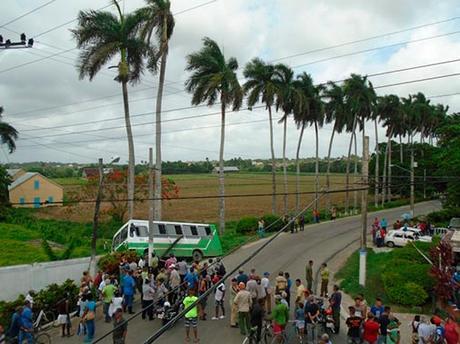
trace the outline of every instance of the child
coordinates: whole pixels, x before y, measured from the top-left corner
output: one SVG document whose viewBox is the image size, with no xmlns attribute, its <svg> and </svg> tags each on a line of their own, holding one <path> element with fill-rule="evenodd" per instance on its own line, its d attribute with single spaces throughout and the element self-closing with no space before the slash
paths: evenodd
<svg viewBox="0 0 460 344">
<path fill-rule="evenodd" d="M 305 321 L 304 308 L 304 304 L 301 302 L 297 302 L 297 307 L 295 311 L 295 319 L 296 327 L 300 343 L 301 342 L 303 342 L 304 333 Z"/>
</svg>

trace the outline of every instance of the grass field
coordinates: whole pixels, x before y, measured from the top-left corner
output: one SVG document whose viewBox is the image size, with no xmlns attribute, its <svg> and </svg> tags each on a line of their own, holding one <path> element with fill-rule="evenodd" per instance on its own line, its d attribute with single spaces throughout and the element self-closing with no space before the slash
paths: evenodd
<svg viewBox="0 0 460 344">
<path fill-rule="evenodd" d="M 243 216 L 251 215 L 256 216 L 271 213 L 271 173 L 241 173 L 226 175 L 225 183 L 226 195 L 242 195 L 242 197 L 226 198 L 226 220 L 237 220 Z M 204 199 L 173 200 L 163 203 L 163 219 L 168 220 L 202 222 L 218 222 L 218 198 Z M 217 175 L 211 174 L 187 174 L 166 176 L 174 180 L 179 187 L 179 197 L 202 196 L 218 196 L 218 182 Z M 80 204 L 73 207 L 58 207 L 39 210 L 39 217 L 65 219 L 87 222 L 92 218 L 94 204 Z M 314 191 L 315 176 L 311 174 L 302 174 L 300 180 L 301 192 L 310 192 Z M 56 180 L 64 186 L 65 191 L 76 190 L 85 182 L 81 179 L 70 178 L 69 180 Z M 148 218 L 148 202 L 140 202 L 135 205 L 135 217 L 144 219 Z M 345 185 L 345 174 L 331 175 L 331 189 L 343 189 Z M 331 194 L 331 201 L 333 205 L 342 205 L 345 198 L 345 193 Z M 289 174 L 288 179 L 288 192 L 295 193 L 296 174 Z M 277 193 L 284 193 L 283 178 L 282 173 L 277 174 Z M 277 210 L 279 214 L 283 213 L 283 195 L 277 195 Z M 314 199 L 314 195 L 301 195 L 301 205 L 304 206 Z M 292 211 L 295 205 L 295 194 L 289 194 L 288 199 L 288 207 Z M 320 176 L 320 185 L 324 187 L 326 180 L 325 176 Z M 320 208 L 324 208 L 326 204 L 326 196 L 320 201 Z M 255 197 L 247 196 L 252 194 L 269 194 L 265 196 L 259 196 Z M 350 201 L 353 205 L 353 192 L 350 192 Z"/>
</svg>

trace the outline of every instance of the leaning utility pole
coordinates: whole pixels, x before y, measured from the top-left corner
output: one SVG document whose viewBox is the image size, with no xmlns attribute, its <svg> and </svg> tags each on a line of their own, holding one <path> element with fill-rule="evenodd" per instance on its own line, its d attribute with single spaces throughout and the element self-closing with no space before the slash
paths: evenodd
<svg viewBox="0 0 460 344">
<path fill-rule="evenodd" d="M 362 169 L 362 187 L 366 189 L 361 191 L 361 220 L 362 224 L 361 243 L 360 253 L 359 268 L 359 284 L 365 287 L 366 277 L 366 271 L 367 249 L 367 221 L 368 199 L 368 191 L 369 183 L 368 185 L 369 161 L 369 137 L 364 135 L 363 140 L 363 146 Z"/>
<path fill-rule="evenodd" d="M 153 254 L 153 242 L 154 238 L 153 234 L 154 222 L 154 202 L 155 204 L 154 195 L 154 190 L 153 192 L 154 184 L 154 177 L 153 154 L 153 149 L 149 147 L 149 193 L 148 191 L 149 199 L 149 232 L 148 230 L 149 235 L 148 246 L 148 263 L 150 268 L 152 260 Z"/>
<path fill-rule="evenodd" d="M 98 230 L 99 220 L 100 207 L 102 196 L 103 184 L 104 180 L 103 167 L 103 159 L 99 157 L 98 162 L 99 182 L 98 189 L 95 204 L 95 208 L 93 220 L 93 227 L 91 245 L 91 254 L 89 270 L 91 275 L 94 276 L 96 272 L 97 234 Z"/>
<path fill-rule="evenodd" d="M 412 146 L 411 150 L 410 171 L 410 207 L 412 218 L 416 217 L 415 216 L 415 181 L 414 170 L 415 166 L 414 157 L 414 152 L 413 143 Z"/>
</svg>

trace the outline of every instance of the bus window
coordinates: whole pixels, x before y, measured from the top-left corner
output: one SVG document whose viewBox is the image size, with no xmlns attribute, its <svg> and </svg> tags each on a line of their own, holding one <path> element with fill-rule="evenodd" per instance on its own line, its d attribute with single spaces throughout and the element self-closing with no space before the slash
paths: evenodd
<svg viewBox="0 0 460 344">
<path fill-rule="evenodd" d="M 198 234 L 197 227 L 192 225 L 191 227 L 190 225 L 190 229 L 193 236 L 198 236 Z"/>
<path fill-rule="evenodd" d="M 176 235 L 181 236 L 179 235 L 183 235 L 183 233 L 181 225 L 174 225 Z"/>
<path fill-rule="evenodd" d="M 127 239 L 128 235 L 128 230 L 126 225 L 121 231 L 120 233 L 121 235 L 120 234 L 121 243 L 125 241 Z"/>
<path fill-rule="evenodd" d="M 148 231 L 148 227 L 146 226 L 136 226 L 136 235 L 139 237 L 148 237 L 149 235 Z"/>
<path fill-rule="evenodd" d="M 211 230 L 209 226 L 207 226 L 206 225 L 205 230 L 207 236 L 211 236 Z"/>
<path fill-rule="evenodd" d="M 205 227 L 203 226 L 198 226 L 198 234 L 200 237 L 204 237 L 207 236 L 205 229 Z"/>
<path fill-rule="evenodd" d="M 135 225 L 133 223 L 130 225 L 129 232 L 130 237 L 134 237 L 136 230 L 137 229 Z"/>
<path fill-rule="evenodd" d="M 182 225 L 182 230 L 183 234 L 185 237 L 193 235 L 192 234 L 192 233 L 189 225 Z"/>
<path fill-rule="evenodd" d="M 159 234 L 162 235 L 166 235 L 166 228 L 165 224 L 158 224 L 159 230 Z"/>
<path fill-rule="evenodd" d="M 168 236 L 176 236 L 176 233 L 175 226 L 171 224 L 167 224 L 166 227 L 166 232 Z"/>
</svg>

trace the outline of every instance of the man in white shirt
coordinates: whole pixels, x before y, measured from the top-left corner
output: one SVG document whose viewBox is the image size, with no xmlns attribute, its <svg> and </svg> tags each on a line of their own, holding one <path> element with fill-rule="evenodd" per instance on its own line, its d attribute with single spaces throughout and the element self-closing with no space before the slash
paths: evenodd
<svg viewBox="0 0 460 344">
<path fill-rule="evenodd" d="M 269 272 L 265 272 L 264 275 L 264 276 L 261 280 L 261 284 L 264 288 L 266 293 L 266 300 L 265 309 L 268 315 L 269 314 L 271 313 L 271 301 L 272 287 L 271 287 L 269 278 L 270 274 Z"/>
<path fill-rule="evenodd" d="M 225 310 L 224 303 L 225 291 L 225 287 L 224 283 L 220 282 L 219 283 L 215 291 L 215 317 L 212 318 L 212 320 L 223 319 L 225 318 Z M 222 311 L 222 314 L 219 318 L 219 307 Z"/>
</svg>

